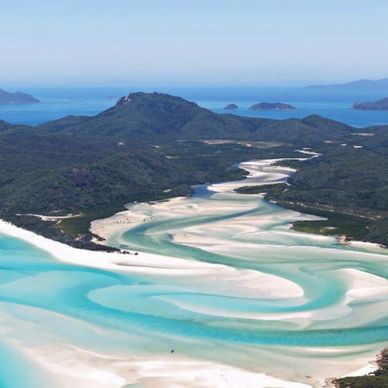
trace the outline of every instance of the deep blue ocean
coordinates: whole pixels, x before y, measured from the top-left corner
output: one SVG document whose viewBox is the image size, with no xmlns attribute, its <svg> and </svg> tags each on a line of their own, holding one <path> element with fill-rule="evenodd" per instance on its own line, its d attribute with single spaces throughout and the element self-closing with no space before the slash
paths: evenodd
<svg viewBox="0 0 388 388">
<path fill-rule="evenodd" d="M 376 100 L 388 96 L 388 91 L 365 91 L 315 90 L 304 88 L 278 87 L 137 87 L 129 86 L 118 87 L 80 87 L 10 87 L 4 88 L 10 91 L 18 90 L 29 93 L 41 100 L 42 104 L 13 106 L 0 106 L 0 119 L 13 123 L 17 123 L 37 125 L 50 120 L 57 119 L 70 114 L 75 115 L 93 115 L 115 104 L 118 98 L 131 92 L 142 91 L 150 92 L 155 91 L 177 95 L 197 103 L 218 113 L 232 113 L 223 110 L 224 106 L 230 103 L 236 103 L 240 109 L 232 111 L 233 114 L 248 116 L 283 119 L 292 117 L 301 118 L 313 114 L 317 114 L 358 127 L 375 125 L 388 124 L 388 111 L 358 111 L 350 109 L 355 102 Z M 297 109 L 290 111 L 251 111 L 247 109 L 255 103 L 264 101 L 269 102 L 281 102 L 293 104 Z"/>
</svg>

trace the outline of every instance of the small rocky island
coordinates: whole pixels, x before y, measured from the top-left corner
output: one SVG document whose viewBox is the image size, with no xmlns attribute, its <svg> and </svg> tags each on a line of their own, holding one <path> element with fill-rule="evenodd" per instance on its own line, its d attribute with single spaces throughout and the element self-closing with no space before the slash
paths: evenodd
<svg viewBox="0 0 388 388">
<path fill-rule="evenodd" d="M 0 89 L 0 105 L 16 105 L 29 104 L 40 103 L 40 101 L 31 95 L 24 93 L 19 92 L 11 93 L 6 91 L 2 89 Z"/>
<path fill-rule="evenodd" d="M 366 102 L 356 103 L 353 105 L 353 109 L 358 110 L 388 110 L 388 97 L 387 97 L 380 100 L 371 102 Z"/>
<path fill-rule="evenodd" d="M 226 105 L 223 109 L 226 110 L 234 110 L 240 108 L 235 104 L 234 103 Z"/>
<path fill-rule="evenodd" d="M 295 107 L 289 104 L 277 102 L 273 103 L 267 102 L 261 102 L 251 106 L 249 109 L 252 110 L 279 110 L 283 111 L 296 109 L 295 108 Z"/>
</svg>

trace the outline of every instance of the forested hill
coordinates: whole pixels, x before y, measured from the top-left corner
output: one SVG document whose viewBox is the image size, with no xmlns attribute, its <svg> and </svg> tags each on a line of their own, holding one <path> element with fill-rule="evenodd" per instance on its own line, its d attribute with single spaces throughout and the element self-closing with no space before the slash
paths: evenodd
<svg viewBox="0 0 388 388">
<path fill-rule="evenodd" d="M 245 173 L 232 167 L 236 162 L 257 158 L 301 157 L 295 150 L 307 146 L 324 155 L 320 158 L 298 165 L 298 171 L 291 181 L 293 185 L 281 199 L 284 202 L 302 202 L 315 207 L 325 206 L 340 211 L 350 211 L 370 218 L 374 241 L 385 242 L 388 229 L 386 199 L 388 191 L 388 132 L 386 127 L 359 129 L 315 115 L 302 119 L 278 120 L 242 117 L 226 114 L 219 115 L 181 98 L 157 93 L 132 93 L 119 100 L 115 106 L 95 116 L 70 116 L 35 127 L 12 125 L 0 120 L 0 217 L 53 238 L 81 246 L 89 246 L 90 236 L 88 230 L 89 220 L 108 216 L 121 209 L 124 203 L 190 194 L 190 185 L 239 178 Z M 82 213 L 80 217 L 58 223 L 42 222 L 30 213 L 58 215 Z M 387 224 L 383 229 L 375 225 Z"/>
<path fill-rule="evenodd" d="M 47 123 L 40 128 L 53 133 L 57 132 L 88 135 L 113 136 L 125 138 L 148 139 L 187 139 L 210 138 L 230 138 L 235 139 L 291 141 L 300 144 L 309 144 L 329 139 L 342 139 L 352 132 L 353 128 L 340 123 L 317 116 L 310 116 L 303 120 L 294 119 L 280 120 L 242 117 L 228 114 L 221 115 L 200 107 L 196 104 L 178 97 L 157 93 L 131 93 L 119 100 L 115 106 L 93 117 L 76 117 L 72 116 Z"/>
</svg>

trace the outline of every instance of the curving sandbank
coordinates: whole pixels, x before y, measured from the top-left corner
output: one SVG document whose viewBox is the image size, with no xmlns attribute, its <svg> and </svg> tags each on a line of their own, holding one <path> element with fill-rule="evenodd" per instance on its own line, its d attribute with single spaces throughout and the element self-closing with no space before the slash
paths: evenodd
<svg viewBox="0 0 388 388">
<path fill-rule="evenodd" d="M 69 264 L 97 268 L 159 282 L 155 284 L 114 284 L 95 286 L 86 294 L 89 301 L 106 308 L 151 315 L 161 312 L 167 318 L 186 316 L 191 319 L 225 323 L 220 332 L 235 322 L 242 327 L 270 330 L 286 330 L 293 333 L 367 326 L 374 320 L 380 320 L 386 310 L 386 280 L 372 273 L 374 266 L 383 264 L 386 257 L 367 247 L 359 251 L 355 248 L 338 246 L 334 238 L 302 234 L 289 230 L 291 220 L 310 216 L 270 206 L 262 200 L 262 196 L 236 194 L 230 191 L 247 181 L 216 185 L 210 198 L 177 198 L 166 202 L 133 205 L 128 210 L 98 224 L 108 223 L 108 242 L 117 243 L 139 255 L 83 251 L 49 240 L 1 221 L 0 231 L 29 242 L 47 251 L 60 260 Z M 348 345 L 293 346 L 217 343 L 211 347 L 212 339 L 201 339 L 202 331 L 199 337 L 188 338 L 192 346 L 198 343 L 203 347 L 192 358 L 182 354 L 160 354 L 159 350 L 146 354 L 94 350 L 54 336 L 56 346 L 25 344 L 23 337 L 14 345 L 68 386 L 120 386 L 124 383 L 137 383 L 147 386 L 171 386 L 171 382 L 185 386 L 242 386 L 267 386 L 294 387 L 321 386 L 326 377 L 349 374 L 365 366 L 383 344 L 379 343 Z M 249 182 L 255 184 L 286 179 L 290 171 L 266 162 L 251 163 Z M 190 248 L 199 249 L 200 255 L 212 254 L 223 259 L 212 263 L 213 256 L 192 259 Z M 7 317 L 9 337 L 17 337 L 11 333 L 21 325 Z M 327 294 L 328 285 L 339 288 L 340 298 Z M 158 244 L 155 248 L 145 246 L 143 251 L 139 237 Z M 23 321 L 22 334 L 30 327 L 34 333 L 36 323 Z M 183 247 L 183 251 L 169 255 L 170 243 L 174 248 Z M 61 315 L 55 319 L 70 325 L 69 316 Z M 46 312 L 39 323 L 55 318 Z M 100 333 L 104 329 L 92 325 L 88 330 Z M 185 334 L 167 331 L 167 338 Z M 145 330 L 152 343 L 156 334 Z M 145 344 L 149 339 L 141 338 L 133 341 Z M 204 360 L 208 352 L 215 361 Z M 171 216 L 180 219 L 179 223 L 171 222 Z M 132 248 L 131 237 L 137 243 Z M 77 319 L 73 324 L 85 324 Z M 163 255 L 151 253 L 160 250 Z M 35 321 L 39 314 L 34 310 Z"/>
<path fill-rule="evenodd" d="M 286 381 L 261 373 L 255 373 L 226 365 L 179 357 L 170 358 L 154 358 L 138 359 L 116 358 L 107 354 L 95 354 L 66 343 L 56 347 L 48 348 L 46 343 L 45 348 L 27 347 L 20 340 L 11 341 L 11 345 L 28 356 L 33 364 L 39 364 L 59 386 L 74 387 L 116 387 L 137 383 L 147 386 L 169 387 L 174 384 L 190 387 L 237 387 L 242 381 L 245 387 L 257 387 L 270 385 L 300 388 L 311 387 L 308 385 Z M 253 271 L 243 271 L 225 266 L 155 255 L 141 252 L 137 255 L 80 250 L 43 237 L 0 220 L 0 233 L 17 238 L 32 244 L 48 252 L 61 261 L 75 265 L 88 266 L 110 270 L 173 277 L 207 277 L 212 282 L 225 282 L 229 292 L 245 294 L 251 292 L 253 296 L 258 293 L 272 297 L 282 297 L 286 295 L 302 296 L 303 292 L 297 285 L 280 278 L 265 274 L 258 274 Z M 18 322 L 13 322 L 8 315 L 3 321 L 10 327 L 18 327 Z M 12 332 L 6 330 L 8 338 L 13 338 Z M 246 282 L 246 287 L 241 287 L 241 282 Z"/>
<path fill-rule="evenodd" d="M 288 278 L 278 270 L 277 277 L 289 280 L 301 288 L 307 287 L 306 299 L 294 298 L 295 309 L 283 306 L 282 311 L 260 311 L 259 305 L 251 304 L 244 309 L 227 306 L 207 305 L 208 301 L 204 298 L 202 303 L 191 300 L 168 298 L 164 299 L 184 310 L 212 316 L 251 319 L 263 322 L 280 322 L 294 325 L 300 329 L 329 329 L 358 327 L 370 324 L 375 320 L 384 319 L 388 306 L 386 300 L 388 294 L 386 278 L 368 272 L 370 267 L 386 263 L 386 253 L 374 245 L 353 243 L 346 247 L 338 244 L 335 238 L 296 232 L 290 229 L 291 222 L 319 218 L 284 209 L 278 210 L 262 200 L 263 195 L 246 195 L 233 193 L 236 187 L 284 182 L 294 170 L 273 165 L 277 160 L 251 161 L 239 165 L 250 173 L 246 179 L 207 186 L 211 197 L 175 198 L 164 202 L 131 204 L 127 210 L 107 219 L 95 221 L 92 225 L 92 232 L 107 239 L 104 243 L 118 247 L 140 250 L 149 247 L 140 245 L 137 236 L 138 230 L 148 239 L 157 240 L 164 254 L 179 247 L 190 247 L 216 255 L 223 255 L 227 258 L 238 258 L 246 265 L 254 265 L 258 258 L 269 258 L 290 270 Z M 320 348 L 317 363 L 321 369 L 319 373 L 315 370 L 317 381 L 323 382 L 324 376 L 345 375 L 363 369 L 384 344 L 376 344 L 367 351 L 353 351 L 361 354 L 344 363 L 343 357 L 338 357 L 338 347 Z M 319 282 L 314 283 L 317 278 L 295 269 L 295 265 L 304 266 L 299 259 L 300 255 L 307 256 L 307 264 L 316 270 L 324 275 L 321 286 L 322 290 L 313 295 L 309 295 L 315 286 L 320 287 Z M 333 298 L 333 303 L 321 308 L 304 309 L 304 305 L 313 304 L 314 298 L 322 298 L 325 293 L 329 294 L 331 285 L 339 288 L 339 298 Z M 328 273 L 323 272 L 325 264 L 328 255 L 332 263 L 327 267 Z M 338 370 L 330 369 L 328 353 Z M 263 266 L 264 272 L 274 269 L 268 264 Z M 305 355 L 318 350 L 304 348 Z M 193 222 L 175 222 L 189 217 Z M 230 259 L 225 259 L 224 264 L 234 265 Z M 356 262 L 364 263 L 365 268 L 361 268 Z M 229 215 L 223 218 L 219 215 Z"/>
</svg>

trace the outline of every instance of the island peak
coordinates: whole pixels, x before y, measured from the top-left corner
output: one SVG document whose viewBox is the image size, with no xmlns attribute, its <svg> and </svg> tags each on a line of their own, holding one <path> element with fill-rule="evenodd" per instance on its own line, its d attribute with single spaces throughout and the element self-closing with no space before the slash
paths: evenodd
<svg viewBox="0 0 388 388">
<path fill-rule="evenodd" d="M 29 104 L 40 103 L 40 101 L 31 95 L 25 93 L 17 92 L 14 93 L 8 92 L 0 88 L 0 105 L 16 105 Z"/>
<path fill-rule="evenodd" d="M 353 105 L 353 109 L 358 110 L 388 110 L 388 97 L 375 101 L 364 102 L 356 103 Z"/>
<path fill-rule="evenodd" d="M 236 104 L 232 103 L 227 105 L 222 109 L 227 110 L 234 110 L 239 108 Z"/>
<path fill-rule="evenodd" d="M 278 102 L 273 102 L 275 103 L 269 102 L 261 102 L 251 106 L 249 109 L 252 110 L 291 110 L 295 109 L 295 107 L 289 104 Z"/>
</svg>

